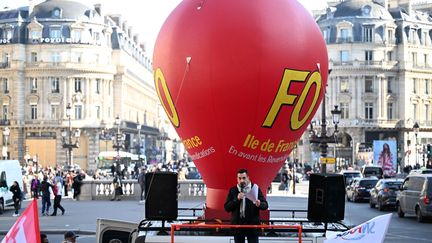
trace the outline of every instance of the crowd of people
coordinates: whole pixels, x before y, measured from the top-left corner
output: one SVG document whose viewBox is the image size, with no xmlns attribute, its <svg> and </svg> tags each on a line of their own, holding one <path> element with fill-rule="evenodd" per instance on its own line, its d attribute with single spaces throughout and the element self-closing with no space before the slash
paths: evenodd
<svg viewBox="0 0 432 243">
<path fill-rule="evenodd" d="M 21 191 L 19 186 L 10 188 L 17 200 L 14 216 L 19 216 L 18 211 L 21 202 L 24 197 L 30 198 L 41 199 L 41 214 L 44 216 L 56 216 L 58 211 L 61 210 L 62 216 L 66 210 L 61 204 L 62 197 L 72 194 L 74 200 L 78 200 L 82 183 L 87 174 L 82 170 L 78 171 L 72 170 L 66 171 L 62 170 L 59 166 L 54 168 L 50 166 L 44 167 L 39 166 L 35 167 L 30 165 L 22 169 L 24 170 L 22 192 Z"/>
</svg>

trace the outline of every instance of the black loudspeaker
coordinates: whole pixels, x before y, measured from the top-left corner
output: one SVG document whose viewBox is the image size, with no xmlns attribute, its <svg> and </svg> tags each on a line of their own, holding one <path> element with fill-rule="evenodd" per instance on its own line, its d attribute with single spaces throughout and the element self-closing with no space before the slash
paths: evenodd
<svg viewBox="0 0 432 243">
<path fill-rule="evenodd" d="M 173 220 L 177 219 L 178 213 L 177 184 L 177 173 L 169 172 L 152 172 L 150 173 L 146 173 L 145 178 L 145 199 L 146 197 L 145 206 L 145 215 L 146 219 L 151 220 Z"/>
<path fill-rule="evenodd" d="M 309 182 L 308 213 L 307 217 L 310 221 L 319 222 L 336 222 L 344 219 L 345 201 L 345 188 L 343 175 L 335 174 L 311 174 Z"/>
</svg>

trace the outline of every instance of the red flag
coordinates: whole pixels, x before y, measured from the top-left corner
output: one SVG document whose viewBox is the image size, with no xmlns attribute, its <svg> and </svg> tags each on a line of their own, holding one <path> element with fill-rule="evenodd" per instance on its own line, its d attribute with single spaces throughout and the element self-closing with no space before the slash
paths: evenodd
<svg viewBox="0 0 432 243">
<path fill-rule="evenodd" d="M 35 198 L 28 206 L 15 223 L 9 231 L 1 243 L 41 243 L 40 238 L 40 229 L 39 224 L 37 204 L 37 200 Z"/>
</svg>

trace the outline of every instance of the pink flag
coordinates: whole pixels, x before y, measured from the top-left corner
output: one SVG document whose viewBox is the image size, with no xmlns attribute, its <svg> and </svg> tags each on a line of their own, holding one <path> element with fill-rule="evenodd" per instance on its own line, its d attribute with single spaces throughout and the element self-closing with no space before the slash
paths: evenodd
<svg viewBox="0 0 432 243">
<path fill-rule="evenodd" d="M 15 223 L 11 228 L 1 243 L 41 243 L 40 238 L 40 231 L 38 215 L 37 202 L 35 198 L 28 206 Z"/>
</svg>

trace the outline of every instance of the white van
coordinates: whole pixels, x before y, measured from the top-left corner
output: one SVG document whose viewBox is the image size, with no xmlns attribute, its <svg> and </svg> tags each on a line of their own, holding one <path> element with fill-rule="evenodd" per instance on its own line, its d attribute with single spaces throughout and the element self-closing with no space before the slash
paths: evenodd
<svg viewBox="0 0 432 243">
<path fill-rule="evenodd" d="M 9 190 L 10 186 L 12 186 L 13 182 L 16 181 L 18 182 L 21 189 L 23 192 L 23 179 L 20 164 L 18 160 L 0 160 L 0 214 L 4 211 L 5 206 L 13 206 L 12 194 Z"/>
</svg>

